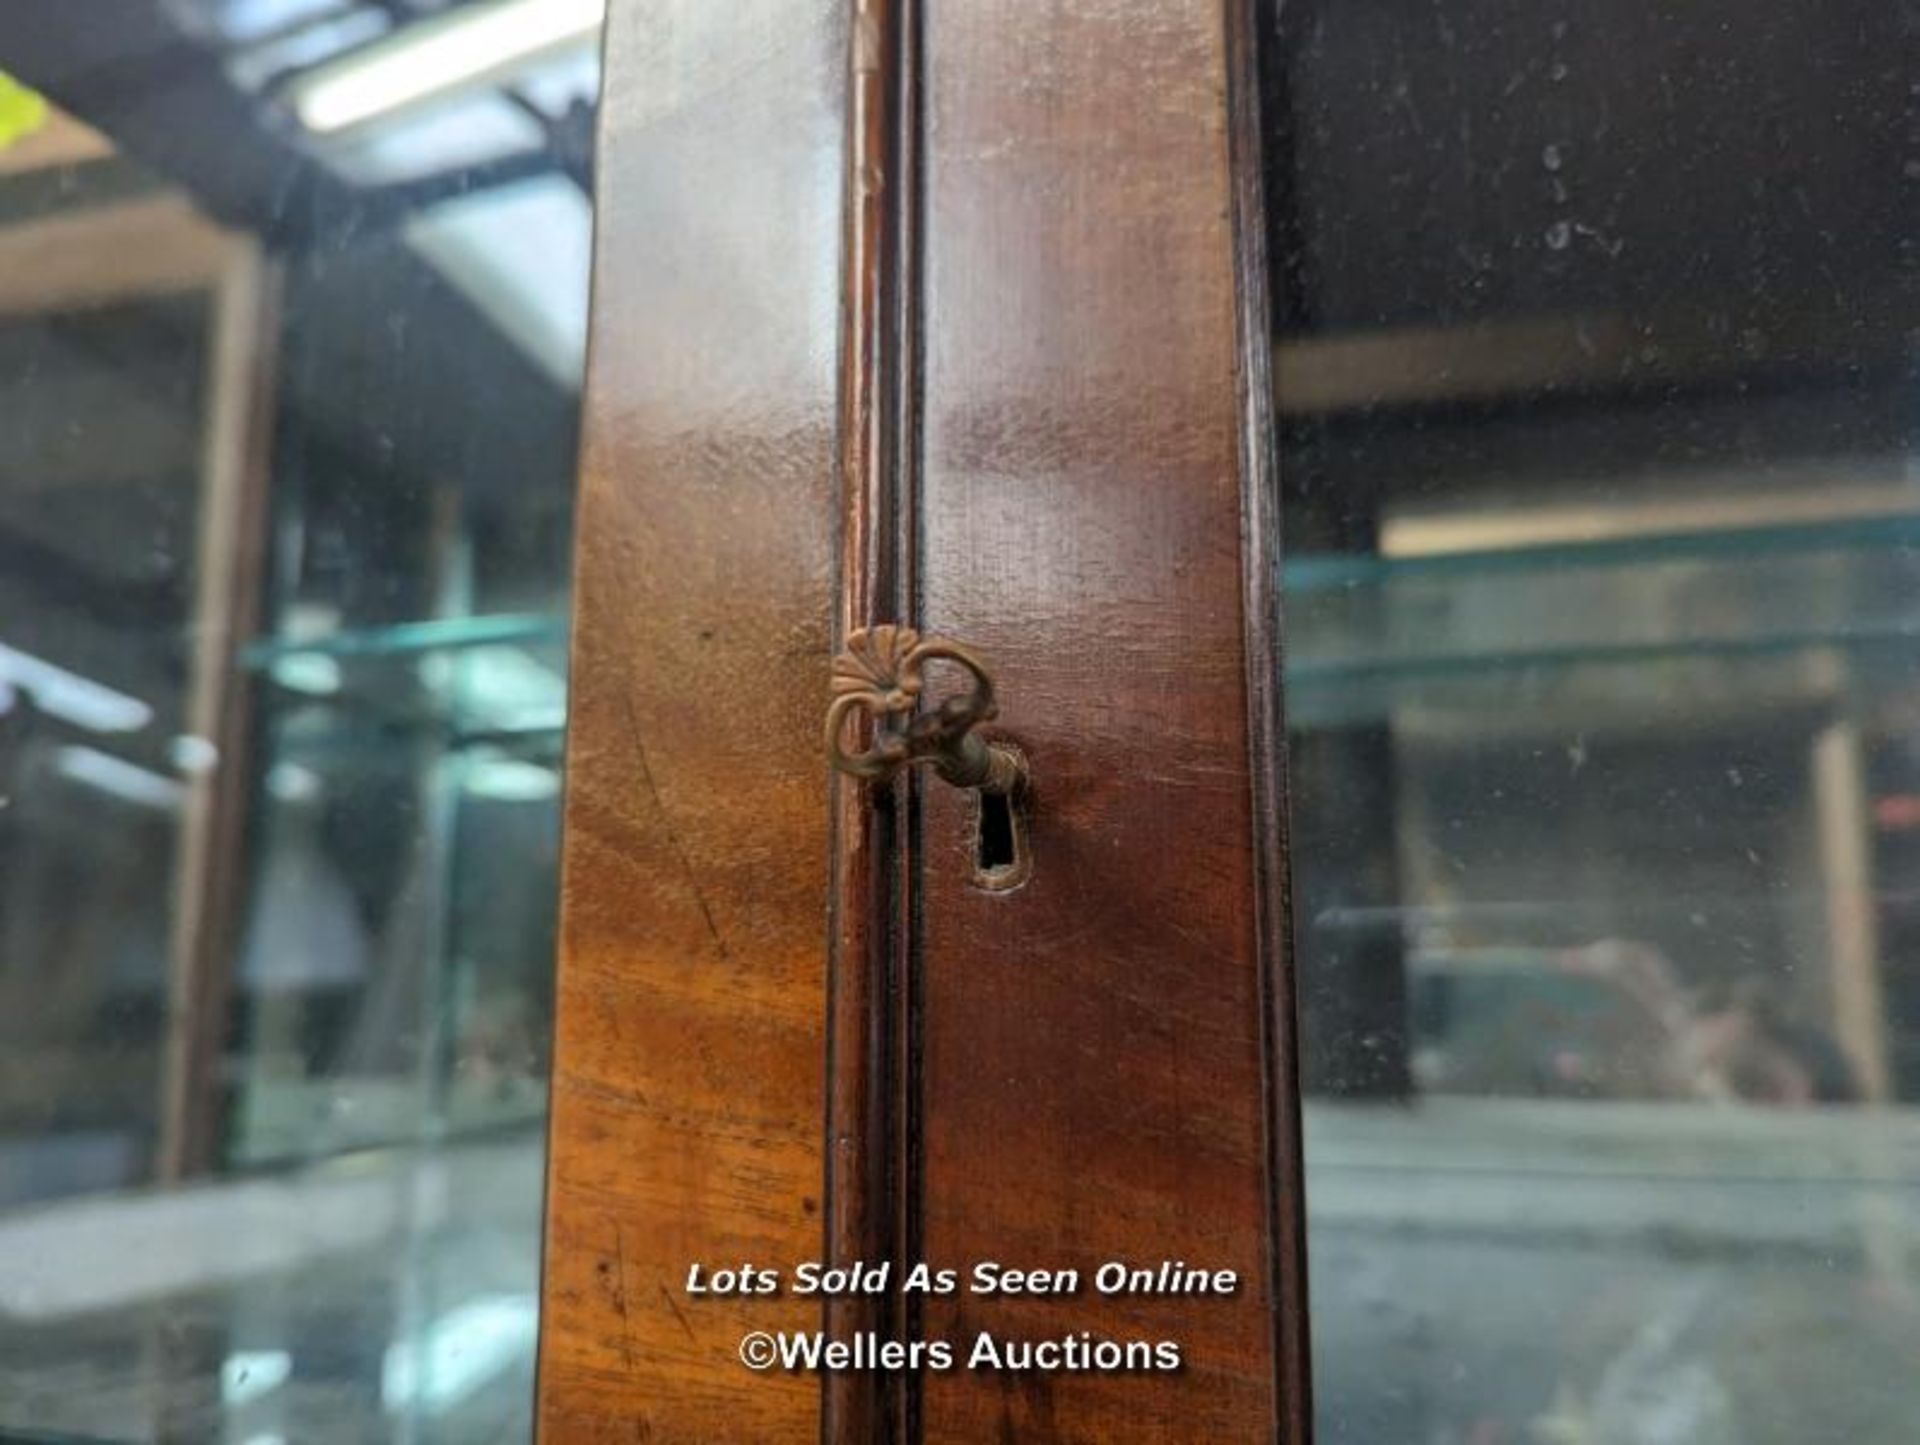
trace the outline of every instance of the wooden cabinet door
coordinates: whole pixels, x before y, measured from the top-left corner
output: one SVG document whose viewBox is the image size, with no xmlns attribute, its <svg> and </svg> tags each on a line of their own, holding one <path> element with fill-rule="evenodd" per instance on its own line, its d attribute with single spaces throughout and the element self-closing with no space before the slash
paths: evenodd
<svg viewBox="0 0 1920 1445">
<path fill-rule="evenodd" d="M 545 1441 L 1304 1439 L 1304 1333 L 1276 696 L 1275 527 L 1250 6 L 1241 0 L 928 4 L 902 0 L 622 0 L 610 12 L 593 344 L 582 495 L 539 1413 Z M 983 731 L 1025 754 L 1028 875 L 1018 888 L 983 887 L 977 799 L 923 770 L 880 785 L 831 775 L 820 741 L 833 656 L 852 631 L 894 622 L 977 648 L 996 680 L 1000 713 Z M 948 1345 L 951 1365 L 748 1368 L 752 1335 Z M 1231 1272 L 1231 1292 L 1102 1291 L 1102 1265 L 1155 1270 Z M 884 1290 L 825 1297 L 805 1290 L 804 1264 L 889 1266 Z M 1071 1293 L 985 1292 L 979 1266 L 1073 1272 Z M 1089 1366 L 1099 1342 L 1172 1345 L 1173 1356 Z M 700 1293 L 726 1271 L 770 1271 L 773 1293 Z M 904 1288 L 919 1262 L 957 1273 L 952 1292 Z"/>
</svg>

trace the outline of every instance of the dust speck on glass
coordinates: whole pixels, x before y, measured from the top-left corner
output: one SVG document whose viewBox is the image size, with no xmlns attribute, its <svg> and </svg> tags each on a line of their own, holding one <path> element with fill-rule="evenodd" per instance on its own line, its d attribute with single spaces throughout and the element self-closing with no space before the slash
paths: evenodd
<svg viewBox="0 0 1920 1445">
<path fill-rule="evenodd" d="M 1395 5 L 1288 0 L 1268 7 L 1263 57 L 1285 543 L 1283 582 L 1316 1405 L 1321 1442 L 1605 1442 L 1609 1445 L 1908 1445 L 1920 1418 L 1920 721 L 1920 387 L 1916 387 L 1912 15 L 1896 6 L 1721 0 L 1666 6 L 1467 0 Z"/>
<path fill-rule="evenodd" d="M 599 0 L 94 0 L 14 8 L 0 24 L 0 1133 L 0 1435 L 8 1439 L 463 1442 L 530 1438 L 572 489 L 588 286 L 590 137 L 598 90 Z"/>
</svg>

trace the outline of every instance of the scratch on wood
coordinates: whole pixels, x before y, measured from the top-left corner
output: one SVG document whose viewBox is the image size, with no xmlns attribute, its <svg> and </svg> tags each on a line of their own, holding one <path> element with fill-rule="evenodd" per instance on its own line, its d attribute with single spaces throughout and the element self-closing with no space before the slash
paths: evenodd
<svg viewBox="0 0 1920 1445">
<path fill-rule="evenodd" d="M 684 1314 L 670 1292 L 663 1283 L 658 1285 L 659 1292 L 690 1341 L 697 1339 Z"/>
<path fill-rule="evenodd" d="M 610 1301 L 621 1320 L 621 1346 L 624 1363 L 630 1371 L 635 1364 L 630 1318 L 627 1301 L 627 1279 L 625 1265 L 623 1231 L 617 1223 L 615 1229 L 616 1248 L 614 1265 L 615 1277 L 608 1292 Z M 605 1271 L 604 1259 L 600 1268 Z"/>
<path fill-rule="evenodd" d="M 722 958 L 731 961 L 731 952 L 719 929 L 712 909 L 701 887 L 696 870 L 680 839 L 654 780 L 631 697 L 622 695 L 623 708 L 643 786 L 659 813 L 668 841 L 680 863 L 709 933 L 719 950 Z"/>
</svg>

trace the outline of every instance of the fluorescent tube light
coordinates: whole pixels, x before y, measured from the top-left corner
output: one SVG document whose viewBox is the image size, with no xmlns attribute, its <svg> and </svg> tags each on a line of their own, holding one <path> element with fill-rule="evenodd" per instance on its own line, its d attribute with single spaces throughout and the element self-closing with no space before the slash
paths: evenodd
<svg viewBox="0 0 1920 1445">
<path fill-rule="evenodd" d="M 56 767 L 61 776 L 142 807 L 163 811 L 178 807 L 184 793 L 182 786 L 176 781 L 88 746 L 69 745 L 58 749 Z"/>
<path fill-rule="evenodd" d="M 286 1382 L 292 1375 L 292 1356 L 287 1350 L 248 1350 L 229 1354 L 223 1362 L 221 1373 L 221 1402 L 230 1407 L 243 1406 L 270 1393 Z"/>
<path fill-rule="evenodd" d="M 30 654 L 0 644 L 0 681 L 28 692 L 38 708 L 76 726 L 103 733 L 130 732 L 144 728 L 153 716 L 153 709 L 144 702 Z"/>
<path fill-rule="evenodd" d="M 418 22 L 299 77 L 289 88 L 288 101 L 304 126 L 316 133 L 334 133 L 465 87 L 491 80 L 563 49 L 593 41 L 605 18 L 606 0 L 485 0 Z"/>
<path fill-rule="evenodd" d="M 339 692 L 342 684 L 342 673 L 338 659 L 324 653 L 315 652 L 309 653 L 293 652 L 274 659 L 269 673 L 277 683 L 291 691 L 314 696 L 330 696 Z"/>
<path fill-rule="evenodd" d="M 505 758 L 486 758 L 473 762 L 466 773 L 465 790 L 473 796 L 498 802 L 538 802 L 558 797 L 561 782 L 555 769 L 519 759 Z"/>
<path fill-rule="evenodd" d="M 440 1414 L 530 1354 L 537 1336 L 537 1305 L 531 1296 L 495 1295 L 480 1297 L 428 1322 L 422 1329 L 389 1345 L 383 1356 L 382 1399 L 387 1411 L 393 1414 L 424 1406 L 428 1414 Z"/>
<path fill-rule="evenodd" d="M 205 738 L 193 735 L 179 735 L 169 744 L 168 755 L 173 765 L 186 775 L 197 776 L 211 771 L 219 761 L 219 751 L 215 744 Z"/>
</svg>

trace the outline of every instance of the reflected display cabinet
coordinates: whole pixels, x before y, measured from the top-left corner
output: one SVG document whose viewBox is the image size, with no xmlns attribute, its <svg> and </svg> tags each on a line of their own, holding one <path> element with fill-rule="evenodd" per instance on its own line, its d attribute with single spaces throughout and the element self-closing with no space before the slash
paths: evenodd
<svg viewBox="0 0 1920 1445">
<path fill-rule="evenodd" d="M 410 6 L 140 2 L 0 21 L 0 592 L 0 994 L 0 1437 L 39 1441 L 462 1441 L 531 1431 L 573 498 L 592 213 L 585 135 L 598 99 L 598 18 L 504 73 L 389 108 L 335 134 L 299 119 L 286 86 L 420 35 Z"/>
</svg>

